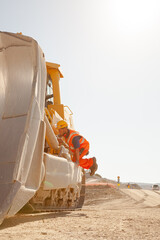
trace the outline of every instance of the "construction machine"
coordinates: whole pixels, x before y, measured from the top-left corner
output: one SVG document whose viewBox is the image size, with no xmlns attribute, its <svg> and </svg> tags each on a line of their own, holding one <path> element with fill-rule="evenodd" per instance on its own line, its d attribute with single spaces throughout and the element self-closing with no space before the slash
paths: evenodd
<svg viewBox="0 0 160 240">
<path fill-rule="evenodd" d="M 68 122 L 69 128 L 74 129 L 73 122 L 73 114 L 69 107 L 65 106 L 61 103 L 59 81 L 63 76 L 59 65 L 54 63 L 45 62 L 44 54 L 38 44 L 33 38 L 19 34 L 4 32 L 0 32 L 0 130 L 0 224 L 6 218 L 13 216 L 28 203 L 34 211 L 49 211 L 81 208 L 84 202 L 85 184 L 85 178 L 83 170 L 72 162 L 72 157 L 65 146 L 59 146 L 56 125 L 59 120 L 63 119 Z"/>
</svg>

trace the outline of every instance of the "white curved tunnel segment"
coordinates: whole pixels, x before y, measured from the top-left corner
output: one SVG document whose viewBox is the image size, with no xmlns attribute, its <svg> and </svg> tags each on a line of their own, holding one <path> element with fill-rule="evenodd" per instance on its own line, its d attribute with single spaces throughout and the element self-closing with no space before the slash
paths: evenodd
<svg viewBox="0 0 160 240">
<path fill-rule="evenodd" d="M 15 34 L 0 32 L 0 116 L 0 196 L 0 220 L 7 216 L 15 214 L 34 194 L 41 182 L 44 172 L 42 161 L 43 159 L 42 144 L 44 144 L 45 135 L 44 112 L 45 91 L 46 81 L 46 69 L 44 56 L 36 41 L 31 38 Z M 18 196 L 22 197 L 20 202 Z"/>
</svg>

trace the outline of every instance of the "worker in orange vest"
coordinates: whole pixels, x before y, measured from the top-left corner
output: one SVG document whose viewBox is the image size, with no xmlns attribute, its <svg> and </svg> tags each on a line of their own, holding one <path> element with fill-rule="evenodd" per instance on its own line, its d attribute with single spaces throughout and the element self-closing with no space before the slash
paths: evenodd
<svg viewBox="0 0 160 240">
<path fill-rule="evenodd" d="M 64 144 L 62 139 L 60 138 L 63 137 L 64 137 L 65 141 L 66 142 L 71 153 L 73 157 L 72 156 L 72 161 L 76 163 L 79 167 L 80 166 L 85 169 L 89 169 L 91 170 L 90 175 L 93 176 L 98 168 L 98 166 L 96 162 L 96 158 L 95 157 L 91 158 L 82 158 L 89 153 L 89 142 L 82 136 L 77 132 L 68 128 L 68 124 L 64 120 L 60 120 L 57 124 L 57 128 L 59 132 L 59 136 L 58 140 L 60 144 Z"/>
</svg>

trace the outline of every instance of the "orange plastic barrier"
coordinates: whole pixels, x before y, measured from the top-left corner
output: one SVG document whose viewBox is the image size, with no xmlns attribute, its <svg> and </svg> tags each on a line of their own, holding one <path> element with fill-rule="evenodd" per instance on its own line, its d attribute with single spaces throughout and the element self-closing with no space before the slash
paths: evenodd
<svg viewBox="0 0 160 240">
<path fill-rule="evenodd" d="M 84 185 L 89 186 L 107 186 L 112 188 L 116 188 L 116 185 L 110 183 L 96 182 L 89 182 Z"/>
</svg>

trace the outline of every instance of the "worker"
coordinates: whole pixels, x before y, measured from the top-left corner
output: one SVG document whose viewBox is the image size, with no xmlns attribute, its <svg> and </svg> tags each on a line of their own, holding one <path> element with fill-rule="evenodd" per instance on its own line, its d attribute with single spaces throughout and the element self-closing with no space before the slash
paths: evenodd
<svg viewBox="0 0 160 240">
<path fill-rule="evenodd" d="M 62 120 L 60 120 L 57 124 L 57 128 L 59 132 L 58 139 L 58 140 L 60 144 L 64 144 L 62 139 L 60 138 L 63 137 L 64 137 L 65 141 L 67 144 L 71 153 L 72 153 L 72 161 L 76 163 L 78 167 L 79 166 L 80 166 L 85 169 L 90 169 L 90 175 L 93 176 L 98 168 L 98 166 L 96 162 L 96 158 L 95 157 L 91 158 L 82 158 L 89 153 L 89 142 L 82 136 L 77 132 L 68 128 L 68 125 L 66 121 Z"/>
</svg>

